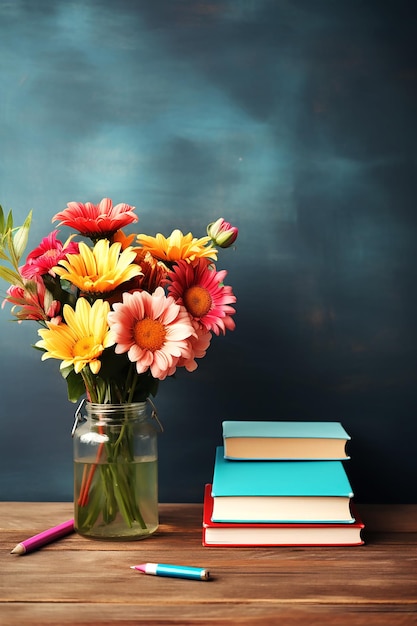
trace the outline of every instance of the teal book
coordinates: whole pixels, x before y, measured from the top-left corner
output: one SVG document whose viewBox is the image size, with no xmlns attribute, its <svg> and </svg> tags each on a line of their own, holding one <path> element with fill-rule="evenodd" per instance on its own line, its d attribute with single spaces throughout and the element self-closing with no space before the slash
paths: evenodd
<svg viewBox="0 0 417 626">
<path fill-rule="evenodd" d="M 212 521 L 213 498 L 211 496 L 211 484 L 206 484 L 204 492 L 202 545 L 209 547 L 278 546 L 356 546 L 364 543 L 362 536 L 364 525 L 359 515 L 354 508 L 355 522 L 349 524 L 343 523 L 220 523 Z"/>
<path fill-rule="evenodd" d="M 224 421 L 222 425 L 223 429 L 223 439 L 226 458 L 238 460 L 250 459 L 269 460 L 344 460 L 349 458 L 346 453 L 346 445 L 350 437 L 340 422 L 258 421 Z"/>
<path fill-rule="evenodd" d="M 353 494 L 349 480 L 341 461 L 236 461 L 224 459 L 224 447 L 218 447 L 216 451 L 212 485 L 213 509 L 212 521 L 219 522 L 247 523 L 251 522 L 298 523 L 350 523 L 354 521 L 350 509 L 350 505 Z"/>
</svg>

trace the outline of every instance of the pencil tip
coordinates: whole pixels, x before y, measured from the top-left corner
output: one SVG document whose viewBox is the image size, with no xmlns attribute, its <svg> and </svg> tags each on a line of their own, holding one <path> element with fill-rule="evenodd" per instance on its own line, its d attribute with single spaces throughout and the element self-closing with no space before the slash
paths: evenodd
<svg viewBox="0 0 417 626">
<path fill-rule="evenodd" d="M 130 566 L 131 568 L 144 573 L 146 572 L 146 564 L 139 564 L 141 565 Z"/>
<path fill-rule="evenodd" d="M 18 544 L 11 550 L 11 554 L 16 554 L 21 555 L 25 553 L 25 547 L 20 544 Z"/>
</svg>

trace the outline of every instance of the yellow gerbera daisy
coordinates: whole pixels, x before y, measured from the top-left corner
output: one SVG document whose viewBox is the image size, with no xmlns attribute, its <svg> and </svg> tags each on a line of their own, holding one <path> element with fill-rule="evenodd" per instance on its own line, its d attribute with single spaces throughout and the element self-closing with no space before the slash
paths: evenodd
<svg viewBox="0 0 417 626">
<path fill-rule="evenodd" d="M 77 374 L 88 364 L 93 375 L 99 372 L 101 365 L 99 358 L 104 350 L 114 344 L 113 334 L 109 329 L 107 318 L 110 308 L 109 303 L 100 299 L 96 300 L 91 306 L 85 298 L 79 298 L 76 304 L 75 310 L 68 304 L 64 306 L 63 313 L 66 323 L 55 324 L 47 322 L 48 329 L 39 329 L 38 334 L 43 338 L 36 343 L 36 347 L 45 350 L 42 359 L 54 358 L 62 361 L 60 369 L 72 366 Z"/>
<path fill-rule="evenodd" d="M 121 242 L 116 242 L 111 245 L 107 239 L 100 239 L 92 249 L 83 242 L 79 242 L 79 254 L 68 254 L 54 270 L 62 278 L 67 280 L 85 293 L 109 293 L 122 284 L 141 274 L 141 267 L 132 262 L 136 259 L 136 254 L 132 248 L 127 248 L 121 252 Z"/>
<path fill-rule="evenodd" d="M 185 235 L 179 230 L 175 229 L 167 239 L 160 232 L 154 237 L 142 234 L 137 236 L 138 243 L 154 257 L 168 263 L 183 259 L 189 262 L 193 262 L 199 258 L 208 258 L 214 261 L 217 260 L 217 251 L 212 245 L 210 237 L 194 238 L 191 232 Z"/>
</svg>

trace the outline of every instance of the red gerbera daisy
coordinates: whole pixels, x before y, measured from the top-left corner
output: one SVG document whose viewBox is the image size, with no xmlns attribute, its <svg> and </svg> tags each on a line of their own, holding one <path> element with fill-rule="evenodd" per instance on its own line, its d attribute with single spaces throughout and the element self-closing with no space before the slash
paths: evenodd
<svg viewBox="0 0 417 626">
<path fill-rule="evenodd" d="M 137 216 L 133 212 L 135 208 L 125 203 L 121 203 L 114 206 L 112 200 L 108 198 L 103 198 L 97 206 L 89 202 L 84 204 L 77 202 L 69 202 L 65 210 L 56 214 L 51 221 L 61 220 L 60 225 L 64 225 L 74 229 L 84 236 L 88 237 L 94 241 L 100 238 L 110 238 L 118 230 L 138 220 Z"/>
<path fill-rule="evenodd" d="M 201 323 L 207 331 L 213 331 L 217 336 L 221 332 L 225 333 L 226 329 L 232 330 L 236 327 L 231 315 L 235 314 L 235 309 L 229 305 L 237 301 L 231 287 L 223 285 L 223 280 L 227 274 L 226 270 L 217 271 L 206 259 L 201 259 L 194 267 L 181 259 L 168 274 L 168 293 L 173 296 L 176 302 L 183 305 L 193 319 Z"/>
</svg>

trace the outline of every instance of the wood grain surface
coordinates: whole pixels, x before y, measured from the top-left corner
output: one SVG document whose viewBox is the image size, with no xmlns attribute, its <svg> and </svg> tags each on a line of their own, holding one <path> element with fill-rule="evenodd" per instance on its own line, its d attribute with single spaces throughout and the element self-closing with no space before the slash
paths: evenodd
<svg viewBox="0 0 417 626">
<path fill-rule="evenodd" d="M 49 626 L 119 624 L 123 626 L 138 624 L 160 625 L 171 624 L 187 625 L 192 624 L 254 625 L 263 626 L 278 624 L 334 625 L 338 624 L 388 626 L 417 624 L 417 505 L 363 505 L 359 507 L 366 526 L 364 546 L 315 548 L 290 547 L 270 548 L 206 548 L 201 545 L 202 506 L 198 504 L 160 504 L 160 529 L 151 539 L 135 542 L 102 542 L 86 539 L 74 534 L 24 556 L 11 555 L 10 550 L 21 540 L 72 517 L 72 505 L 68 503 L 22 503 L 0 502 L 0 626 L 18 625 Z M 173 563 L 209 568 L 212 579 L 206 582 L 147 576 L 130 569 L 131 565 L 147 561 Z"/>
</svg>

